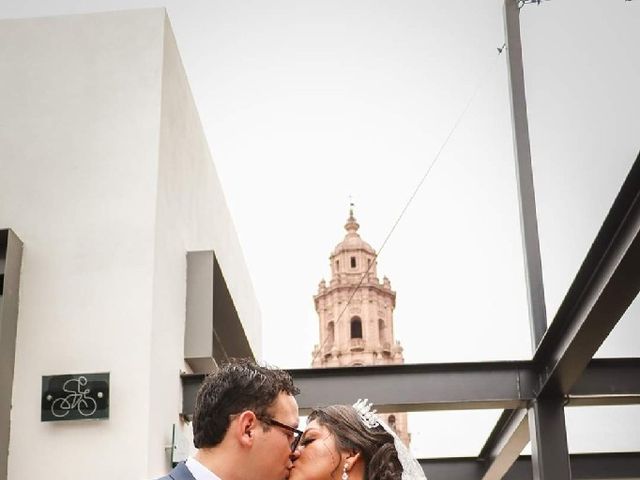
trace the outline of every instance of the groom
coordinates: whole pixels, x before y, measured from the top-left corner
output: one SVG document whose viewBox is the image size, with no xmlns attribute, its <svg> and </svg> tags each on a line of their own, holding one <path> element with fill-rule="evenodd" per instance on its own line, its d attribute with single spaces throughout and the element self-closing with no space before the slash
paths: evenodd
<svg viewBox="0 0 640 480">
<path fill-rule="evenodd" d="M 225 365 L 214 374 L 208 376 L 198 392 L 193 423 L 194 442 L 197 452 L 184 463 L 180 463 L 166 476 L 157 480 L 283 480 L 288 478 L 292 462 L 298 454 L 296 447 L 302 432 L 298 430 L 298 407 L 294 396 L 299 392 L 288 373 L 281 370 L 260 366 L 250 361 L 242 360 Z"/>
</svg>

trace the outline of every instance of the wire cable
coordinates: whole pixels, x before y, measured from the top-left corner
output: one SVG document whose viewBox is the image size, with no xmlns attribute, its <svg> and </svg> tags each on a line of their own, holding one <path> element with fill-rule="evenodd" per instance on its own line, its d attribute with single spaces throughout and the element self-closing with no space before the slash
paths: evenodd
<svg viewBox="0 0 640 480">
<path fill-rule="evenodd" d="M 498 48 L 498 54 L 495 59 L 495 62 L 488 66 L 477 82 L 472 94 L 461 112 L 457 118 L 425 172 L 409 197 L 396 220 L 389 231 L 365 272 L 361 277 L 358 283 L 351 293 L 344 307 L 333 325 L 337 325 L 345 313 L 356 293 L 368 276 L 371 269 L 382 252 L 391 236 L 416 196 L 435 165 L 472 104 L 488 76 L 493 70 L 497 64 L 497 61 L 506 47 L 506 43 L 503 46 Z M 313 354 L 312 364 L 323 350 L 329 337 L 326 335 L 324 340 Z"/>
</svg>

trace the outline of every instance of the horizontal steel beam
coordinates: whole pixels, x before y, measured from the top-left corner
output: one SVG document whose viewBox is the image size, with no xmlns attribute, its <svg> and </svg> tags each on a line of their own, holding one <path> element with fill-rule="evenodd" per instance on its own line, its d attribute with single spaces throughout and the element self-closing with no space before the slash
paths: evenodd
<svg viewBox="0 0 640 480">
<path fill-rule="evenodd" d="M 289 370 L 300 393 L 297 399 L 301 414 L 309 413 L 315 407 L 333 404 L 351 404 L 363 396 L 372 401 L 379 412 L 399 412 L 408 411 L 513 408 L 524 406 L 532 399 L 536 378 L 533 374 L 531 361 L 514 362 L 390 365 Z M 195 400 L 195 393 L 204 375 L 183 375 L 183 397 L 185 413 L 192 413 Z"/>
<path fill-rule="evenodd" d="M 349 404 L 364 396 L 370 399 L 380 412 L 508 408 L 515 408 L 526 405 L 533 397 L 536 378 L 533 374 L 530 362 L 481 362 L 483 363 L 425 364 L 294 370 L 290 371 L 301 392 L 298 399 L 301 411 L 307 412 L 317 406 L 339 403 Z"/>
<path fill-rule="evenodd" d="M 483 408 L 514 409 L 525 407 L 533 399 L 536 381 L 531 360 L 515 362 L 498 362 L 435 364 L 422 364 L 289 370 L 301 391 L 297 401 L 303 414 L 318 406 L 342 403 L 352 404 L 358 397 L 367 396 L 380 412 L 389 412 L 441 410 L 462 410 Z M 632 403 L 640 403 L 640 359 L 599 359 L 593 360 L 569 397 L 570 405 L 610 405 Z M 195 395 L 205 375 L 182 375 L 183 391 L 183 413 L 191 414 L 195 405 Z M 504 435 L 503 426 L 493 436 Z M 485 459 L 493 455 L 487 451 L 482 454 Z"/>
<path fill-rule="evenodd" d="M 565 398 L 566 406 L 587 406 L 592 405 L 596 406 L 613 405 L 640 404 L 640 358 L 616 358 L 612 359 L 593 359 L 589 364 L 579 379 Z"/>
<path fill-rule="evenodd" d="M 484 462 L 474 457 L 459 457 L 455 458 L 418 459 L 418 460 L 428 480 L 480 480 L 484 469 Z"/>
<path fill-rule="evenodd" d="M 640 478 L 640 453 L 636 452 L 625 453 L 571 454 L 570 461 L 573 480 L 635 479 Z M 475 457 L 420 459 L 419 461 L 429 480 L 481 480 L 484 467 L 483 462 Z M 532 480 L 531 456 L 519 456 L 503 478 L 505 480 Z"/>
</svg>

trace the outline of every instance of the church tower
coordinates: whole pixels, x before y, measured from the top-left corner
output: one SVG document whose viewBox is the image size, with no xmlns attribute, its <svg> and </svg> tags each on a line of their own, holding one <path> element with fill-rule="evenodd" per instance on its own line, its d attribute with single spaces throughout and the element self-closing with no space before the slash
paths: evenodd
<svg viewBox="0 0 640 480">
<path fill-rule="evenodd" d="M 312 368 L 347 366 L 404 364 L 403 348 L 394 338 L 393 312 L 395 307 L 396 296 L 386 275 L 380 283 L 377 274 L 376 251 L 358 235 L 359 226 L 351 209 L 345 226 L 346 234 L 343 240 L 334 249 L 330 256 L 331 279 L 328 285 L 324 279 L 320 282 L 317 293 L 314 297 L 315 307 L 319 317 L 320 337 L 320 344 L 314 347 Z M 396 430 L 401 439 L 408 445 L 410 436 L 407 431 L 406 413 L 380 415 Z"/>
</svg>

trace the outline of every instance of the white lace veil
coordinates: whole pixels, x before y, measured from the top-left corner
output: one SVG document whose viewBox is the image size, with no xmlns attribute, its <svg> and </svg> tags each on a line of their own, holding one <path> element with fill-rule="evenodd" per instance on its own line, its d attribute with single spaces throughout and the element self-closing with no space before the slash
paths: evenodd
<svg viewBox="0 0 640 480">
<path fill-rule="evenodd" d="M 377 416 L 375 410 L 371 410 L 372 404 L 369 403 L 367 398 L 363 400 L 359 399 L 353 406 L 362 421 L 367 428 L 373 428 L 378 425 L 382 426 L 384 430 L 392 436 L 399 460 L 403 468 L 402 476 L 402 480 L 427 480 L 424 471 L 417 460 L 394 431 L 381 419 Z"/>
</svg>

